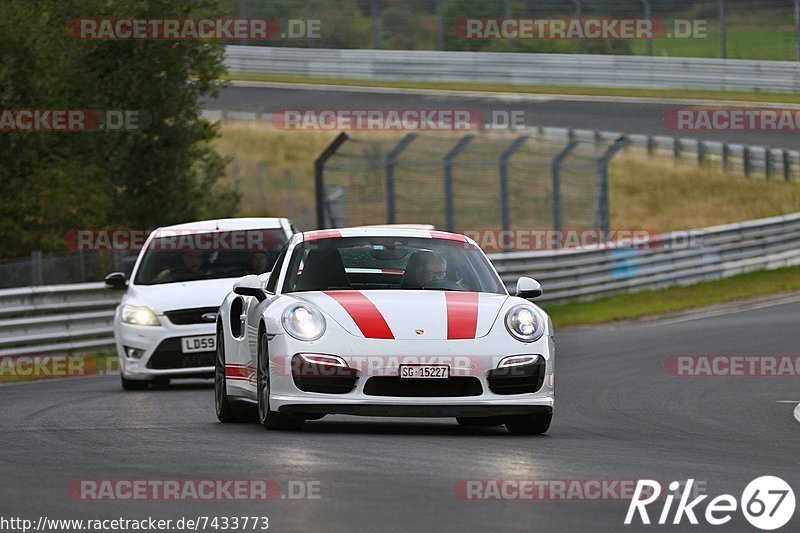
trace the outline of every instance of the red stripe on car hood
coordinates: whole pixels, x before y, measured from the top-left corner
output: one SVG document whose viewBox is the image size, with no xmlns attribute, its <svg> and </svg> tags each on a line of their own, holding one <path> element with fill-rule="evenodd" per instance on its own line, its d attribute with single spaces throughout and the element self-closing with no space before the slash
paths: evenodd
<svg viewBox="0 0 800 533">
<path fill-rule="evenodd" d="M 447 339 L 472 339 L 476 337 L 477 324 L 478 320 L 478 310 L 479 294 L 474 292 L 453 292 L 447 291 L 445 295 L 447 310 Z"/>
<path fill-rule="evenodd" d="M 364 337 L 378 339 L 393 339 L 395 338 L 384 317 L 373 303 L 359 291 L 347 290 L 349 291 L 324 291 L 325 294 L 333 299 L 348 313 L 360 330 Z"/>
</svg>

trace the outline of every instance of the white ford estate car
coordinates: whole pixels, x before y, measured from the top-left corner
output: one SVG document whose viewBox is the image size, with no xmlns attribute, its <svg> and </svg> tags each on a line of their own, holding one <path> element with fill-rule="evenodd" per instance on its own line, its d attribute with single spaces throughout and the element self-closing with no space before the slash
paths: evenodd
<svg viewBox="0 0 800 533">
<path fill-rule="evenodd" d="M 161 228 L 150 234 L 137 259 L 130 278 L 119 272 L 108 275 L 105 281 L 107 289 L 125 291 L 114 318 L 114 328 L 122 385 L 125 390 L 145 389 L 151 382 L 168 383 L 171 378 L 211 378 L 214 374 L 216 343 L 215 327 L 219 306 L 235 281 L 245 275 L 260 275 L 270 272 L 281 250 L 295 232 L 291 222 L 284 218 L 239 218 L 202 221 Z"/>
</svg>

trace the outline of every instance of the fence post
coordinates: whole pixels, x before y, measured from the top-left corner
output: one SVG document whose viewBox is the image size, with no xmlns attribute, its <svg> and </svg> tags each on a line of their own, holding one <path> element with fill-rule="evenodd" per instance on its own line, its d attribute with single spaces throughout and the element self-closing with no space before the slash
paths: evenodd
<svg viewBox="0 0 800 533">
<path fill-rule="evenodd" d="M 286 202 L 286 211 L 289 218 L 294 218 L 293 195 L 293 182 L 292 178 L 293 176 L 291 171 L 287 169 L 284 174 L 284 187 Z"/>
<path fill-rule="evenodd" d="M 673 155 L 676 160 L 680 158 L 681 154 L 681 141 L 679 137 L 675 135 L 674 139 L 673 150 Z"/>
<path fill-rule="evenodd" d="M 306 15 L 308 21 L 314 20 L 313 4 L 313 0 L 306 0 Z M 309 32 L 309 35 L 307 39 L 307 44 L 308 48 L 315 48 L 315 40 L 311 36 L 312 32 Z"/>
<path fill-rule="evenodd" d="M 504 16 L 506 20 L 511 19 L 512 15 L 510 0 L 504 0 Z M 511 38 L 506 38 L 506 47 L 508 52 L 513 52 L 513 43 Z"/>
<path fill-rule="evenodd" d="M 641 0 L 644 6 L 644 18 L 650 21 L 651 17 L 651 7 L 650 0 Z M 648 56 L 653 56 L 653 32 L 654 30 L 651 26 L 651 32 L 647 39 L 647 52 Z"/>
<path fill-rule="evenodd" d="M 446 230 L 450 232 L 454 231 L 453 181 L 452 171 L 453 161 L 467 146 L 471 142 L 475 136 L 471 133 L 461 138 L 445 157 L 444 162 L 445 208 L 446 220 Z"/>
<path fill-rule="evenodd" d="M 698 165 L 702 166 L 704 162 L 706 153 L 706 144 L 701 140 L 697 140 L 697 157 Z"/>
<path fill-rule="evenodd" d="M 726 30 L 725 7 L 725 0 L 718 0 L 718 11 L 720 31 L 720 57 L 723 59 L 727 59 L 727 43 Z"/>
<path fill-rule="evenodd" d="M 509 146 L 502 152 L 499 161 L 500 186 L 502 227 L 505 232 L 510 231 L 510 211 L 509 202 L 508 179 L 508 161 L 528 139 L 528 136 L 523 135 L 519 137 Z"/>
<path fill-rule="evenodd" d="M 31 284 L 34 286 L 38 286 L 43 285 L 43 262 L 42 251 L 38 250 L 31 251 Z"/>
<path fill-rule="evenodd" d="M 580 20 L 582 17 L 582 0 L 572 0 L 575 7 L 575 18 Z M 583 40 L 579 39 L 577 44 L 578 46 L 578 53 L 581 54 L 584 52 L 584 44 Z"/>
<path fill-rule="evenodd" d="M 796 41 L 796 61 L 800 61 L 800 0 L 794 0 L 794 14 Z"/>
<path fill-rule="evenodd" d="M 378 9 L 377 0 L 371 0 L 370 3 L 371 33 L 372 34 L 373 48 L 376 49 L 381 49 L 380 40 L 380 31 L 378 21 Z"/>
<path fill-rule="evenodd" d="M 655 149 L 655 139 L 653 135 L 648 135 L 647 137 L 646 146 L 648 154 L 651 155 L 654 153 Z"/>
<path fill-rule="evenodd" d="M 553 228 L 555 232 L 561 232 L 560 189 L 560 169 L 563 161 L 575 148 L 578 144 L 578 140 L 572 139 L 554 158 L 551 164 L 552 190 Z M 562 239 L 558 238 L 556 246 L 560 248 Z"/>
<path fill-rule="evenodd" d="M 392 224 L 396 223 L 395 183 L 394 178 L 394 169 L 396 160 L 404 149 L 417 137 L 417 133 L 408 133 L 387 155 L 385 165 L 386 182 L 387 192 L 387 223 Z"/>
<path fill-rule="evenodd" d="M 437 36 L 438 48 L 441 52 L 445 50 L 444 35 L 444 28 L 442 8 L 442 0 L 436 0 L 436 7 L 437 29 Z"/>
<path fill-rule="evenodd" d="M 326 200 L 325 195 L 324 170 L 324 166 L 328 159 L 333 156 L 339 148 L 348 138 L 347 134 L 342 131 L 317 158 L 314 163 L 315 171 L 315 188 L 316 210 L 317 223 L 318 229 L 326 229 L 325 204 Z"/>
<path fill-rule="evenodd" d="M 266 180 L 265 171 L 266 167 L 264 161 L 258 161 L 256 169 L 256 174 L 257 184 L 259 196 L 259 208 L 263 209 L 266 203 L 266 194 L 265 187 L 266 189 L 265 178 Z"/>
<path fill-rule="evenodd" d="M 784 181 L 788 183 L 791 179 L 791 163 L 790 154 L 788 150 L 784 149 L 782 155 L 783 163 L 783 167 Z M 800 0 L 797 1 L 800 2 Z"/>
<path fill-rule="evenodd" d="M 604 243 L 610 229 L 610 224 L 608 194 L 608 165 L 613 157 L 627 145 L 627 137 L 623 135 L 617 139 L 607 150 L 600 160 L 599 164 L 600 184 L 599 182 L 598 193 L 595 209 L 599 212 L 600 224 L 600 228 L 603 233 Z"/>
</svg>

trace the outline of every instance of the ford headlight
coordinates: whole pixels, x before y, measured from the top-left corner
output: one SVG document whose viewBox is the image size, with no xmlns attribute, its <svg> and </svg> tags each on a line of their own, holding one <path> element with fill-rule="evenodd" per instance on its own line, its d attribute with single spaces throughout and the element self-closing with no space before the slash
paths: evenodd
<svg viewBox="0 0 800 533">
<path fill-rule="evenodd" d="M 302 341 L 313 341 L 318 339 L 324 334 L 326 327 L 325 319 L 321 312 L 314 308 L 306 305 L 298 304 L 290 307 L 284 312 L 282 321 L 285 329 L 292 337 Z"/>
<path fill-rule="evenodd" d="M 506 326 L 510 334 L 522 342 L 533 342 L 539 339 L 543 335 L 544 329 L 544 325 L 540 316 L 532 307 L 522 304 L 514 307 L 509 310 L 506 315 Z"/>
<path fill-rule="evenodd" d="M 149 307 L 125 305 L 122 310 L 122 320 L 124 323 L 143 326 L 160 326 L 161 324 L 157 316 Z"/>
</svg>

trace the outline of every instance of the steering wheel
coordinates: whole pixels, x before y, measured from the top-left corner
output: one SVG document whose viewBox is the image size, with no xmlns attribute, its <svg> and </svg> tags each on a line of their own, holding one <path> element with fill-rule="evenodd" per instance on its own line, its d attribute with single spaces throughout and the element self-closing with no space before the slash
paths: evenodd
<svg viewBox="0 0 800 533">
<path fill-rule="evenodd" d="M 450 280 L 435 280 L 425 285 L 422 289 L 447 290 L 465 291 L 466 290 L 455 282 Z"/>
</svg>

